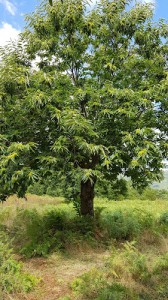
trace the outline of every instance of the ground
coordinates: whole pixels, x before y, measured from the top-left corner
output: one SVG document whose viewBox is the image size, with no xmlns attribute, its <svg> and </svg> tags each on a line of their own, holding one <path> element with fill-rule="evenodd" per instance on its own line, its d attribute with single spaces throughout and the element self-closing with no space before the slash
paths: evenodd
<svg viewBox="0 0 168 300">
<path fill-rule="evenodd" d="M 117 257 L 122 251 L 126 241 L 116 242 L 114 239 L 108 246 L 101 244 L 93 247 L 84 241 L 74 244 L 69 244 L 66 251 L 55 251 L 46 257 L 40 257 L 26 258 L 16 253 L 15 258 L 23 263 L 24 270 L 29 273 L 34 275 L 39 279 L 39 283 L 34 290 L 28 293 L 24 293 L 6 294 L 4 300 L 58 300 L 81 299 L 74 292 L 71 287 L 74 280 L 80 276 L 92 270 L 105 270 L 108 263 L 112 256 L 113 252 L 117 250 Z M 42 212 L 58 206 L 62 209 L 75 214 L 72 204 L 66 204 L 62 198 L 54 198 L 46 196 L 42 196 L 28 195 L 28 202 L 22 199 L 18 199 L 14 196 L 10 198 L 8 202 L 1 204 L 0 221 L 4 223 L 10 228 L 14 217 L 19 209 L 30 209 L 34 208 Z M 157 218 L 166 211 L 168 210 L 168 204 L 167 200 L 159 200 L 154 201 L 144 200 L 125 200 L 117 202 L 105 200 L 96 199 L 96 207 L 103 207 L 111 212 L 121 209 L 124 211 L 128 209 L 136 211 L 143 217 L 144 210 Z M 146 228 L 141 236 L 138 237 L 137 244 L 137 248 L 140 254 L 145 255 L 147 261 L 149 272 L 151 267 L 157 259 L 157 257 L 168 253 L 168 236 L 152 232 Z M 151 287 L 143 284 L 138 279 L 133 279 L 132 274 L 127 271 L 125 274 L 120 265 L 124 263 L 125 255 L 119 257 L 119 267 L 123 273 L 119 279 L 120 283 L 129 288 L 132 288 L 138 291 L 142 290 L 150 292 Z M 157 299 L 154 294 L 153 299 Z"/>
</svg>

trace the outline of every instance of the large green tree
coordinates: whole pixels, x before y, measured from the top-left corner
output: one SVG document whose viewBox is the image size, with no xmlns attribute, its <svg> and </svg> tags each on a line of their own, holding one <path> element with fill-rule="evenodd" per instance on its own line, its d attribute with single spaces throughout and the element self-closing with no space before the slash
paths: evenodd
<svg viewBox="0 0 168 300">
<path fill-rule="evenodd" d="M 146 186 L 153 181 L 161 178 L 162 159 L 167 157 L 168 115 L 168 103 L 167 99 L 168 85 L 167 60 L 168 49 L 165 39 L 168 33 L 167 24 L 162 20 L 156 25 L 153 20 L 153 6 L 137 3 L 134 7 L 132 1 L 126 0 L 101 0 L 94 8 L 89 6 L 85 1 L 77 0 L 53 1 L 42 3 L 33 14 L 27 17 L 27 27 L 22 35 L 21 42 L 14 50 L 5 50 L 1 64 L 0 84 L 2 124 L 0 128 L 1 132 L 0 191 L 2 199 L 15 192 L 22 196 L 25 192 L 27 187 L 37 176 L 44 177 L 51 174 L 63 174 L 72 193 L 69 197 L 80 202 L 80 211 L 82 215 L 94 215 L 93 203 L 95 186 L 97 178 L 101 179 L 114 180 L 120 175 L 131 177 L 134 186 L 141 188 Z M 39 61 L 37 69 L 31 65 L 33 60 Z"/>
</svg>

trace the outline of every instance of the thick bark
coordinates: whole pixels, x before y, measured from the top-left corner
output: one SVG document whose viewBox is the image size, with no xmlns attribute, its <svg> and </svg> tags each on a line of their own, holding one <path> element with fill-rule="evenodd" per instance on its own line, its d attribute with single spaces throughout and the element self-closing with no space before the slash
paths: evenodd
<svg viewBox="0 0 168 300">
<path fill-rule="evenodd" d="M 92 184 L 90 180 L 85 181 L 87 182 L 81 182 L 81 191 L 80 195 L 81 205 L 81 215 L 84 216 L 88 215 L 90 216 L 94 216 L 94 206 L 93 202 L 94 198 L 94 188 L 96 180 L 94 180 L 94 184 L 93 182 Z"/>
</svg>

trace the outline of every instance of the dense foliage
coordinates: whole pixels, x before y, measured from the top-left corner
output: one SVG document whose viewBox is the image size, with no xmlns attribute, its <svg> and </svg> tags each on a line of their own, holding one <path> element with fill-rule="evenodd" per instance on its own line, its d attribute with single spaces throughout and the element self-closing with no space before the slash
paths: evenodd
<svg viewBox="0 0 168 300">
<path fill-rule="evenodd" d="M 143 188 L 154 180 L 159 180 L 161 176 L 162 159 L 167 156 L 168 107 L 167 96 L 167 55 L 168 49 L 165 41 L 168 31 L 166 24 L 161 20 L 157 25 L 153 21 L 153 9 L 151 5 L 137 3 L 134 7 L 130 0 L 101 0 L 94 9 L 89 9 L 85 1 L 77 0 L 43 2 L 32 15 L 27 17 L 27 25 L 18 45 L 2 50 L 2 59 L 0 63 L 0 111 L 1 117 L 0 134 L 0 194 L 1 200 L 5 200 L 10 194 L 17 193 L 20 197 L 24 196 L 28 186 L 34 181 L 51 176 L 56 179 L 64 176 L 65 182 L 65 192 L 71 187 L 69 197 L 80 203 L 81 215 L 93 214 L 93 208 L 94 188 L 97 180 L 115 181 L 120 173 L 131 178 L 135 187 Z M 33 60 L 39 61 L 36 69 Z"/>
</svg>

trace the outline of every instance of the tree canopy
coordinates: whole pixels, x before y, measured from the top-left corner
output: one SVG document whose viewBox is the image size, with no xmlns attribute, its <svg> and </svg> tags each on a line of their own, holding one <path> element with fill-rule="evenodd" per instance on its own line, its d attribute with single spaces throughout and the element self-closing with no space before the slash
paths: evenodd
<svg viewBox="0 0 168 300">
<path fill-rule="evenodd" d="M 102 0 L 94 7 L 89 8 L 87 1 L 75 0 L 43 2 L 32 15 L 27 16 L 27 25 L 17 45 L 1 49 L 2 60 L 0 62 L 0 116 L 1 120 L 0 131 L 0 194 L 1 200 L 5 200 L 10 194 L 16 193 L 20 196 L 24 196 L 28 186 L 40 177 L 64 175 L 68 186 L 72 187 L 69 197 L 80 203 L 81 215 L 94 214 L 93 208 L 94 188 L 97 179 L 105 178 L 110 181 L 115 180 L 120 175 L 131 177 L 134 186 L 143 188 L 153 181 L 161 179 L 162 160 L 167 157 L 168 117 L 168 83 L 167 60 L 168 48 L 165 40 L 168 33 L 167 24 L 162 20 L 155 24 L 153 20 L 153 7 L 149 4 L 134 4 L 130 0 Z M 34 67 L 35 61 L 39 67 Z"/>
</svg>

